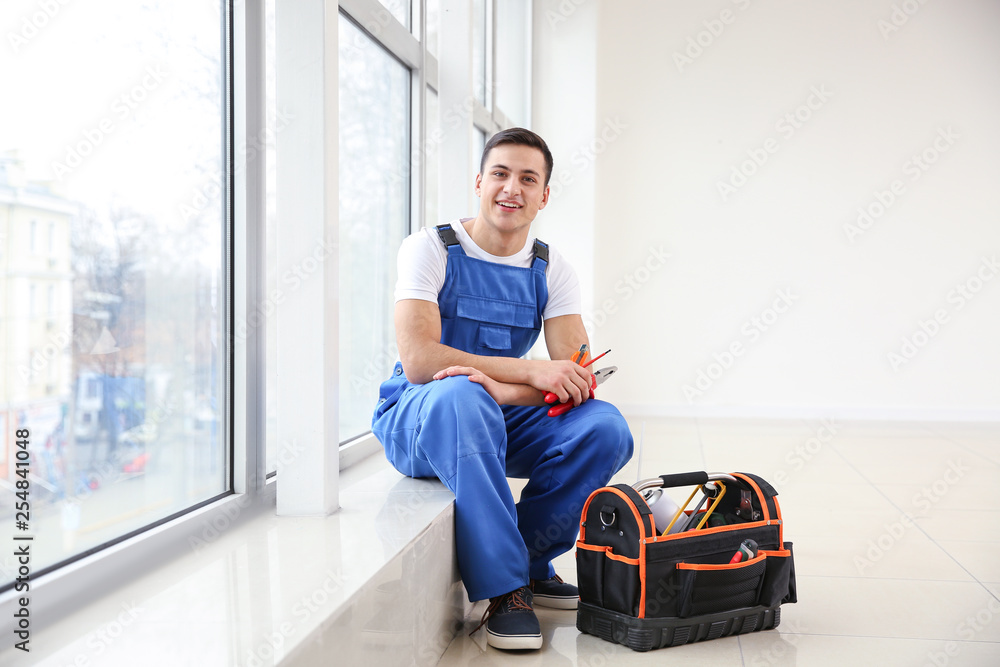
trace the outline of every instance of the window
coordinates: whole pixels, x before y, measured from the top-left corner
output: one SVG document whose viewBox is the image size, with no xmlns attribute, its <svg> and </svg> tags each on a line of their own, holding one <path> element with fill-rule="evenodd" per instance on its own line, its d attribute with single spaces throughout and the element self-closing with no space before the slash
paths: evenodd
<svg viewBox="0 0 1000 667">
<path fill-rule="evenodd" d="M 411 27 L 410 17 L 411 13 L 411 4 L 410 0 L 378 0 L 391 14 L 398 22 L 408 29 L 412 28 Z"/>
<path fill-rule="evenodd" d="M 474 212 L 477 204 L 471 184 L 486 138 L 511 123 L 494 101 L 494 82 L 497 77 L 494 50 L 501 21 L 510 44 L 504 53 L 513 60 L 504 100 L 526 124 L 530 85 L 530 2 L 516 0 L 513 8 L 502 10 L 494 0 L 479 0 L 452 7 L 448 16 L 438 0 L 427 0 L 420 25 L 405 22 L 411 3 L 360 0 L 351 4 L 350 13 L 341 8 L 339 44 L 340 156 L 340 432 L 341 442 L 368 432 L 379 385 L 389 374 L 397 355 L 392 315 L 396 252 L 403 237 L 421 226 L 440 224 L 442 215 L 455 216 L 454 203 L 462 216 Z M 396 27 L 386 24 L 386 10 L 414 36 L 426 35 L 423 42 L 408 43 Z M 465 88 L 441 90 L 439 69 L 448 71 L 450 82 L 467 81 Z M 443 166 L 449 166 L 448 182 L 455 181 L 454 193 L 441 190 Z M 454 75 L 457 66 L 472 76 Z"/>
<path fill-rule="evenodd" d="M 440 0 L 425 0 L 426 15 L 425 42 L 426 47 L 429 54 L 435 57 L 438 55 L 438 50 L 440 11 Z"/>
<path fill-rule="evenodd" d="M 227 282 L 223 250 L 227 231 L 225 164 L 227 59 L 224 55 L 222 3 L 156 0 L 80 8 L 67 4 L 30 32 L 19 32 L 0 53 L 0 87 L 8 96 L 32 103 L 0 105 L 0 210 L 6 209 L 13 230 L 11 251 L 0 260 L 0 276 L 11 288 L 0 294 L 0 312 L 10 313 L 11 347 L 0 387 L 0 492 L 4 506 L 13 507 L 12 484 L 30 479 L 30 533 L 48 537 L 33 544 L 33 578 L 90 550 L 112 543 L 229 491 L 230 477 L 221 419 L 228 400 L 225 361 Z M 41 15 L 35 2 L 16 2 L 3 8 L 13 27 Z M 47 322 L 30 322 L 40 285 L 48 289 Z M 12 587 L 12 555 L 0 555 L 0 591 Z M 20 457 L 12 436 L 18 428 L 29 430 L 27 457 Z M 14 520 L 0 524 L 0 539 L 10 545 Z M 38 218 L 47 222 L 46 246 L 40 246 Z M 45 247 L 48 260 L 32 256 Z"/>
<path fill-rule="evenodd" d="M 265 108 L 267 139 L 265 150 L 265 243 L 266 267 L 265 271 L 266 299 L 275 300 L 280 292 L 277 273 L 277 249 L 276 236 L 277 224 L 276 141 L 279 128 L 278 111 L 276 101 L 275 0 L 265 0 Z M 277 469 L 277 347 L 277 319 L 270 315 L 266 321 L 265 382 L 265 475 L 273 475 Z"/>
<path fill-rule="evenodd" d="M 438 211 L 438 190 L 439 186 L 438 169 L 440 149 L 442 134 L 440 119 L 439 98 L 437 93 L 432 87 L 427 87 L 425 99 L 426 109 L 426 134 L 424 156 L 425 178 L 425 214 L 424 218 L 427 224 L 436 224 L 440 222 Z"/>
<path fill-rule="evenodd" d="M 340 441 L 368 432 L 379 384 L 388 377 L 397 354 L 392 324 L 396 250 L 410 227 L 410 71 L 356 25 L 351 19 L 341 14 L 339 39 L 340 255 Z"/>
<path fill-rule="evenodd" d="M 497 27 L 496 52 L 496 104 L 507 116 L 512 124 L 524 127 L 529 126 L 528 89 L 523 83 L 530 80 L 531 59 L 530 55 L 531 39 L 531 3 L 527 0 L 504 0 L 496 3 Z"/>
<path fill-rule="evenodd" d="M 491 82 L 488 77 L 489 58 L 488 53 L 488 0 L 474 0 L 473 4 L 472 45 L 473 81 L 474 96 L 479 103 L 488 109 L 491 104 L 488 91 Z"/>
<path fill-rule="evenodd" d="M 0 385 L 0 498 L 11 503 L 11 485 L 21 477 L 13 432 L 29 429 L 28 464 L 32 482 L 32 531 L 50 537 L 33 551 L 32 577 L 41 577 L 52 569 L 224 496 L 254 473 L 229 440 L 232 391 L 227 378 L 272 357 L 273 333 L 268 315 L 266 357 L 256 347 L 229 368 L 230 304 L 253 300 L 256 287 L 232 282 L 244 257 L 231 219 L 230 192 L 243 184 L 241 169 L 256 168 L 246 153 L 257 151 L 273 166 L 274 139 L 293 118 L 270 102 L 266 127 L 247 119 L 257 144 L 233 146 L 233 117 L 250 116 L 244 98 L 233 99 L 227 82 L 255 81 L 257 63 L 246 65 L 246 80 L 231 71 L 234 53 L 267 48 L 265 93 L 275 92 L 274 48 L 250 42 L 260 19 L 255 13 L 245 35 L 230 35 L 230 27 L 249 14 L 246 3 L 150 0 L 107 9 L 67 5 L 29 32 L 12 31 L 0 56 L 0 90 L 33 103 L 0 105 L 0 325 L 5 342 Z M 498 3 L 489 0 L 441 6 L 440 0 L 353 0 L 340 16 L 340 227 L 342 440 L 367 431 L 379 383 L 387 376 L 396 355 L 392 318 L 396 251 L 405 234 L 467 209 L 477 146 L 508 121 L 494 92 L 496 33 L 500 25 Z M 27 25 L 38 12 L 34 0 L 11 0 L 2 10 L 12 26 Z M 527 77 L 510 99 L 512 117 L 530 106 Z M 11 588 L 11 553 L 0 555 L 0 591 Z M 264 0 L 266 41 L 273 39 L 274 0 Z M 274 212 L 274 169 L 265 173 L 266 208 Z M 259 385 L 247 389 L 247 405 L 258 405 Z M 249 438 L 238 446 L 257 456 L 257 441 Z M 0 527 L 0 540 L 11 538 L 11 523 Z M 32 320 L 44 295 L 46 316 Z M 237 425 L 254 418 L 249 414 L 232 414 Z M 236 473 L 233 461 L 250 471 Z"/>
</svg>

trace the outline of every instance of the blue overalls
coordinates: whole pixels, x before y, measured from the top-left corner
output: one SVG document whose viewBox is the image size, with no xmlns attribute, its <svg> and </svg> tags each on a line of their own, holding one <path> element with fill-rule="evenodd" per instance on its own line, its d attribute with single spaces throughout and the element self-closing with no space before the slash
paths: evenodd
<svg viewBox="0 0 1000 667">
<path fill-rule="evenodd" d="M 396 364 L 392 377 L 383 383 L 371 426 L 395 469 L 411 477 L 438 477 L 456 496 L 456 536 L 459 568 L 471 602 L 494 597 L 528 584 L 528 579 L 546 579 L 555 575 L 550 560 L 574 546 L 582 507 L 590 491 L 603 486 L 632 457 L 633 441 L 625 420 L 613 405 L 593 398 L 554 419 L 547 416 L 547 407 L 498 406 L 482 386 L 461 375 L 414 386 L 407 381 L 400 362 Z M 450 226 L 444 224 L 437 229 L 448 251 L 446 278 L 438 299 L 442 322 L 441 343 L 477 355 L 523 357 L 538 337 L 548 296 L 546 281 L 547 246 L 537 241 L 531 268 L 502 265 L 466 256 Z M 529 478 L 516 506 L 506 477 Z"/>
</svg>

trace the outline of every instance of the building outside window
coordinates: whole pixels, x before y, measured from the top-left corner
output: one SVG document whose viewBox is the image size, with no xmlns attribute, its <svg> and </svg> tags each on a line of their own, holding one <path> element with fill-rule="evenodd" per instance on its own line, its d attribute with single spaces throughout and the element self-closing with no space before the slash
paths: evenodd
<svg viewBox="0 0 1000 667">
<path fill-rule="evenodd" d="M 225 75 L 223 3 L 157 0 L 141 3 L 120 1 L 84 6 L 66 4 L 28 39 L 14 40 L 0 55 L 0 86 L 10 98 L 30 99 L 32 103 L 0 105 L 0 238 L 7 247 L 0 257 L 0 494 L 3 507 L 13 507 L 17 471 L 14 433 L 21 428 L 29 431 L 33 576 L 226 492 L 230 483 L 221 419 L 227 398 L 223 351 L 224 280 L 223 243 L 229 227 L 224 202 Z M 5 15 L 30 18 L 39 13 L 37 3 L 20 0 L 4 4 Z M 0 591 L 9 588 L 16 570 L 9 550 L 0 557 Z M 0 526 L 0 539 L 11 543 L 13 519 Z"/>
</svg>

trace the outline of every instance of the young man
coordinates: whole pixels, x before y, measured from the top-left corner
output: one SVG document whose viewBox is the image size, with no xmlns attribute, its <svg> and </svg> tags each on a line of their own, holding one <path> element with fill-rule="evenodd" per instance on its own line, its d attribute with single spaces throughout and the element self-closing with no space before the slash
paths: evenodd
<svg viewBox="0 0 1000 667">
<path fill-rule="evenodd" d="M 395 312 L 396 337 L 400 356 L 392 377 L 382 385 L 372 427 L 396 470 L 413 477 L 437 477 L 456 494 L 456 535 L 459 566 L 470 600 L 492 599 L 485 620 L 488 644 L 501 649 L 540 648 L 543 640 L 531 603 L 574 610 L 579 591 L 556 576 L 550 560 L 573 547 L 583 504 L 591 491 L 605 484 L 632 457 L 633 441 L 625 420 L 612 405 L 589 397 L 592 372 L 569 359 L 588 340 L 581 316 L 579 283 L 571 267 L 551 248 L 529 237 L 531 221 L 548 202 L 553 159 L 543 139 L 518 127 L 498 133 L 486 144 L 474 189 L 481 202 L 478 215 L 409 236 L 399 249 Z M 522 360 L 542 329 L 551 360 Z M 575 406 L 560 417 L 547 416 L 546 391 Z M 529 479 L 515 505 L 506 476 Z"/>
</svg>

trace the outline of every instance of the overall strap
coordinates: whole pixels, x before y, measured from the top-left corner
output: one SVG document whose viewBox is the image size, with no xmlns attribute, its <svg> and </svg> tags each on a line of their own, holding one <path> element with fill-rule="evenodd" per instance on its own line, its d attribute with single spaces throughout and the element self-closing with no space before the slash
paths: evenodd
<svg viewBox="0 0 1000 667">
<path fill-rule="evenodd" d="M 435 227 L 440 239 L 445 246 L 449 255 L 454 254 L 465 254 L 462 249 L 456 233 L 450 224 L 443 224 Z"/>
<path fill-rule="evenodd" d="M 534 257 L 532 264 L 532 268 L 540 268 L 543 273 L 547 270 L 548 262 L 548 245 L 540 240 L 535 239 L 532 252 Z"/>
</svg>

